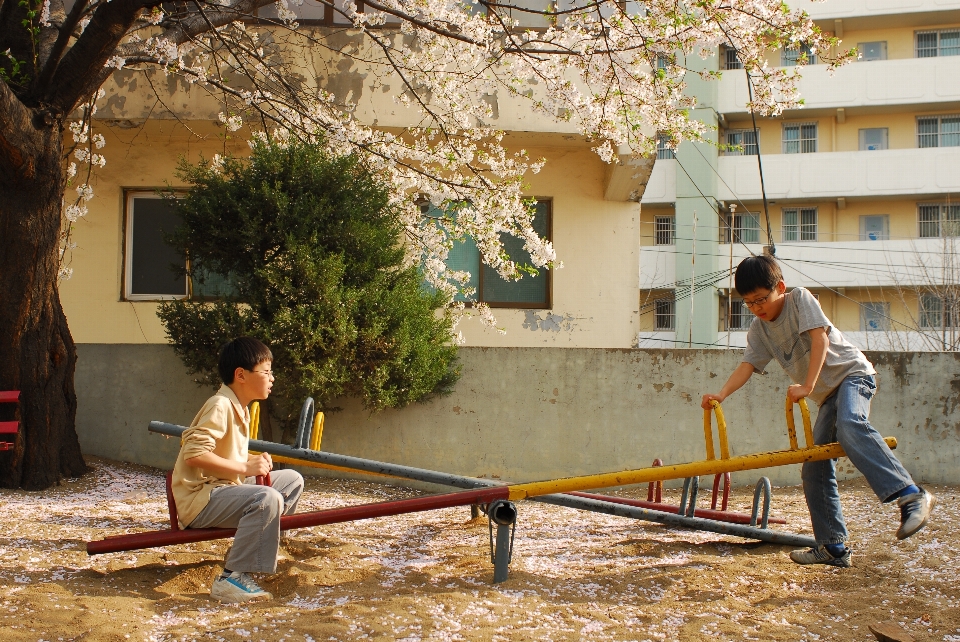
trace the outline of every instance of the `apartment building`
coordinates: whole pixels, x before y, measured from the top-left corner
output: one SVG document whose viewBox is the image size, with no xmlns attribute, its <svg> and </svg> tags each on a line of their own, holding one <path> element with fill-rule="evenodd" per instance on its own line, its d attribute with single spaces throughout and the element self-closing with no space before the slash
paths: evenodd
<svg viewBox="0 0 960 642">
<path fill-rule="evenodd" d="M 773 243 L 788 285 L 810 288 L 840 330 L 865 349 L 955 349 L 959 338 L 957 296 L 960 279 L 960 0 L 831 0 L 823 3 L 789 0 L 791 7 L 805 9 L 822 29 L 840 37 L 843 49 L 857 47 L 861 58 L 830 75 L 815 53 L 799 48 L 770 52 L 770 65 L 793 66 L 804 53 L 809 57 L 798 86 L 806 105 L 776 118 L 753 118 L 745 106 L 749 99 L 747 78 L 732 48 L 701 64 L 724 71 L 720 83 L 691 82 L 701 108 L 693 113 L 714 129 L 719 148 L 685 142 L 674 150 L 663 140 L 642 203 L 640 234 L 640 346 L 742 347 L 752 316 L 731 286 L 730 266 Z M 760 164 L 767 200 L 764 208 Z"/>
</svg>

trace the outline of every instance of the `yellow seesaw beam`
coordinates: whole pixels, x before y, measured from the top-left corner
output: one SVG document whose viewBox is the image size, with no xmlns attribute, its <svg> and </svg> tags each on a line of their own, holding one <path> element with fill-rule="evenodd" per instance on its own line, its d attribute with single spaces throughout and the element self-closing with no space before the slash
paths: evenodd
<svg viewBox="0 0 960 642">
<path fill-rule="evenodd" d="M 564 478 L 554 480 L 510 485 L 509 500 L 520 500 L 548 494 L 563 493 L 625 485 L 735 472 L 838 458 L 846 455 L 839 443 L 814 445 L 809 411 L 805 399 L 799 401 L 802 416 L 807 447 L 798 448 L 792 401 L 788 397 L 786 401 L 786 415 L 791 449 L 730 457 L 725 422 L 720 404 L 714 400 L 711 404 L 717 417 L 721 459 L 715 459 L 710 410 L 704 410 L 704 426 L 707 460 L 695 462 L 654 467 L 610 473 Z M 884 440 L 890 448 L 897 448 L 897 438 L 889 437 Z"/>
</svg>

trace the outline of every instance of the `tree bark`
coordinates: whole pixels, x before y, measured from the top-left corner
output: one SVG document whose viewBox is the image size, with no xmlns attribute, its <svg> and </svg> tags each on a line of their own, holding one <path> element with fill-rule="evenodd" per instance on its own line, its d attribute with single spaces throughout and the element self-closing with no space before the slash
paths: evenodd
<svg viewBox="0 0 960 642">
<path fill-rule="evenodd" d="M 19 409 L 20 430 L 14 450 L 0 453 L 0 487 L 39 490 L 58 483 L 63 477 L 77 477 L 86 471 L 75 429 L 77 403 L 73 380 L 76 361 L 76 350 L 58 294 L 59 239 L 65 179 L 61 164 L 63 131 L 58 124 L 51 127 L 17 101 L 0 100 L 0 123 L 16 127 L 16 138 L 6 136 L 10 128 L 0 134 L 0 298 L 0 390 L 21 390 Z"/>
</svg>

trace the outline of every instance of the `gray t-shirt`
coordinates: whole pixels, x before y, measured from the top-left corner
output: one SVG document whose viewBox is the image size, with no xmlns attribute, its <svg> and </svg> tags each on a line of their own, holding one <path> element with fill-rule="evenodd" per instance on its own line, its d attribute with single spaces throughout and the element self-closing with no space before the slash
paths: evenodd
<svg viewBox="0 0 960 642">
<path fill-rule="evenodd" d="M 755 318 L 749 328 L 743 361 L 752 365 L 761 374 L 769 362 L 775 359 L 795 383 L 804 384 L 809 367 L 812 339 L 808 331 L 821 326 L 827 330 L 829 345 L 823 368 L 813 390 L 809 396 L 819 405 L 835 390 L 846 377 L 857 375 L 875 375 L 876 371 L 860 350 L 846 340 L 825 315 L 815 297 L 806 288 L 798 287 L 788 293 L 781 313 L 775 321 L 766 321 Z"/>
</svg>

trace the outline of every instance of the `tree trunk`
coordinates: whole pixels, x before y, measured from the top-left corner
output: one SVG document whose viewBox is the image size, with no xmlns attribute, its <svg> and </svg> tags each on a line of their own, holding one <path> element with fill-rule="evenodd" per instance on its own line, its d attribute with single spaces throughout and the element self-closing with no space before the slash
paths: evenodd
<svg viewBox="0 0 960 642">
<path fill-rule="evenodd" d="M 30 110 L 19 113 L 6 112 L 0 121 L 16 121 L 20 144 L 15 147 L 0 134 L 0 390 L 21 390 L 19 409 L 20 430 L 14 450 L 0 453 L 0 487 L 39 490 L 55 484 L 65 477 L 77 477 L 86 471 L 75 429 L 76 397 L 73 380 L 77 353 L 58 295 L 58 249 L 65 181 L 61 165 L 62 131 L 58 123 L 48 127 Z"/>
</svg>

